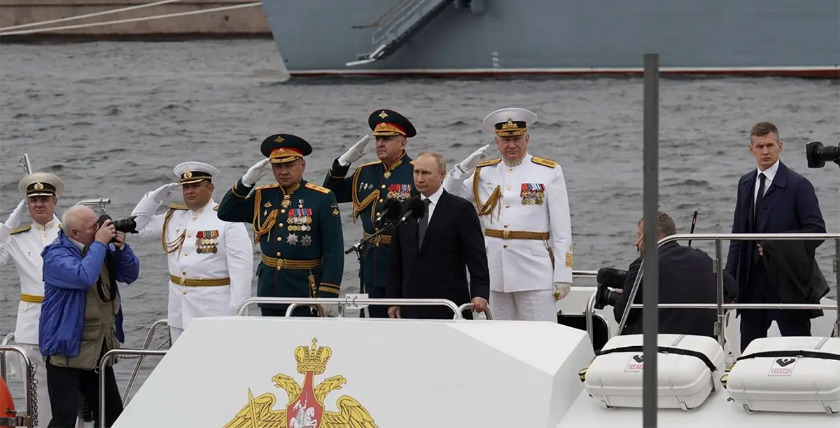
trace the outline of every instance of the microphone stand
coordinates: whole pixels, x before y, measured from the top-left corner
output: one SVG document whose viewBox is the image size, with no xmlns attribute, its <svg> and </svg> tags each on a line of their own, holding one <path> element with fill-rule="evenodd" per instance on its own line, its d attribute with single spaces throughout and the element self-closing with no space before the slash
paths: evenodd
<svg viewBox="0 0 840 428">
<path fill-rule="evenodd" d="M 355 251 L 360 268 L 359 273 L 360 289 L 360 293 L 365 293 L 364 268 L 364 260 L 371 248 L 371 243 L 382 234 L 390 232 L 396 229 L 401 224 L 400 220 L 391 224 L 386 223 L 386 226 L 375 233 L 361 239 L 354 245 L 347 249 L 344 253 L 345 255 Z M 365 311 L 364 310 L 360 311 L 360 318 L 365 318 Z"/>
</svg>

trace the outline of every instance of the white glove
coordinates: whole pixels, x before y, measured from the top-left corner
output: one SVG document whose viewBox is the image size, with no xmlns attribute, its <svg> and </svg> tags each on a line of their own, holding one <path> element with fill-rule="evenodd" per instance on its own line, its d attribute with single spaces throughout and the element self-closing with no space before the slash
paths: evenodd
<svg viewBox="0 0 840 428">
<path fill-rule="evenodd" d="M 364 154 L 364 150 L 370 139 L 370 135 L 365 135 L 345 152 L 345 153 L 338 158 L 338 161 L 341 166 L 347 166 L 356 161 L 362 158 Z"/>
<path fill-rule="evenodd" d="M 553 284 L 554 288 L 554 292 L 555 300 L 561 300 L 569 294 L 572 284 L 567 282 L 554 282 Z"/>
<path fill-rule="evenodd" d="M 24 210 L 24 208 L 27 204 L 26 198 L 23 198 L 19 203 L 15 209 L 13 210 L 4 224 L 10 229 L 15 229 L 19 227 Z"/>
<path fill-rule="evenodd" d="M 180 185 L 179 183 L 168 183 L 161 186 L 155 190 L 149 193 L 150 198 L 156 202 L 161 203 L 167 199 Z"/>
<path fill-rule="evenodd" d="M 251 187 L 258 181 L 267 173 L 268 169 L 266 167 L 271 159 L 267 158 L 258 162 L 251 167 L 249 169 L 243 176 L 241 180 L 244 185 L 248 187 Z"/>
<path fill-rule="evenodd" d="M 487 157 L 486 152 L 490 145 L 485 145 L 472 153 L 464 160 L 458 165 L 460 170 L 465 173 L 472 173 L 473 171 L 481 161 Z"/>
</svg>

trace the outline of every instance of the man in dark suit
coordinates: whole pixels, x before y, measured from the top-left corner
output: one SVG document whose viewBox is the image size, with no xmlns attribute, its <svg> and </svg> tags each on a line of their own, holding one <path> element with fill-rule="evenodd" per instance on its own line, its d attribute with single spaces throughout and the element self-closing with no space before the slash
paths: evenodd
<svg viewBox="0 0 840 428">
<path fill-rule="evenodd" d="M 698 249 L 680 245 L 676 242 L 670 242 L 659 247 L 659 294 L 661 303 L 717 303 L 717 284 L 713 260 L 704 252 Z M 714 337 L 715 311 L 706 309 L 659 309 L 659 332 L 663 334 L 680 334 L 701 335 Z M 614 306 L 614 314 L 617 321 L 621 319 L 642 261 L 640 256 L 629 267 L 624 283 L 624 287 Z M 657 232 L 658 240 L 677 233 L 674 221 L 667 213 L 662 212 L 658 214 Z M 642 310 L 634 309 L 629 312 L 624 331 L 619 334 L 642 334 Z M 724 272 L 724 293 L 726 302 L 735 301 L 737 294 L 737 287 L 733 278 Z M 637 249 L 641 254 L 643 247 L 643 221 L 639 220 L 638 227 Z M 642 303 L 642 284 L 635 297 L 635 303 Z"/>
<path fill-rule="evenodd" d="M 732 233 L 826 233 L 825 225 L 813 186 L 808 180 L 785 166 L 779 159 L 782 148 L 778 130 L 772 123 L 762 122 L 753 126 L 750 136 L 750 151 L 756 159 L 758 168 L 742 176 L 739 181 Z M 778 282 L 768 279 L 762 247 L 753 241 L 731 241 L 725 270 L 736 278 L 739 288 L 739 303 L 781 303 Z M 745 310 L 740 312 L 741 347 L 742 352 L 753 339 L 765 337 L 771 322 L 775 320 L 783 336 L 810 336 L 810 313 L 806 311 L 791 311 L 765 310 Z M 805 241 L 809 260 L 813 262 L 815 249 L 822 241 Z"/>
<path fill-rule="evenodd" d="M 387 298 L 437 298 L 448 299 L 459 305 L 472 302 L 477 312 L 483 312 L 487 306 L 489 294 L 489 274 L 483 236 L 476 210 L 468 201 L 448 193 L 441 188 L 446 172 L 445 161 L 439 153 L 427 152 L 415 159 L 413 176 L 416 189 L 420 192 L 425 212 L 421 218 L 412 218 L 400 225 L 392 236 L 391 255 L 389 262 L 390 278 L 386 291 Z M 387 310 L 390 318 L 452 319 L 454 315 L 446 306 L 392 306 Z M 469 285 L 467 279 L 467 269 L 470 275 Z M 405 206 L 411 205 L 412 198 Z"/>
</svg>

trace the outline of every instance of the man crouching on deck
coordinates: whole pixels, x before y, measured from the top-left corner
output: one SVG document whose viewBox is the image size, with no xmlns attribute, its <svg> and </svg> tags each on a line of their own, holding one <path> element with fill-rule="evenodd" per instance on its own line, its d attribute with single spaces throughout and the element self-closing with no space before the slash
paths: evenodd
<svg viewBox="0 0 840 428">
<path fill-rule="evenodd" d="M 124 338 L 120 300 L 116 281 L 131 283 L 139 276 L 139 261 L 125 240 L 125 233 L 116 231 L 110 219 L 100 225 L 94 211 L 84 206 L 73 206 L 65 212 L 58 238 L 42 250 L 45 293 L 40 320 L 40 351 L 47 359 L 47 376 L 53 417 L 48 427 L 75 427 L 79 406 L 80 392 L 84 394 L 93 409 L 99 409 L 98 378 L 97 367 L 104 353 L 119 347 Z M 95 425 L 110 427 L 122 412 L 122 402 L 115 380 L 113 368 L 109 366 L 106 370 L 106 422 Z M 94 411 L 94 418 L 98 420 L 99 413 Z"/>
</svg>

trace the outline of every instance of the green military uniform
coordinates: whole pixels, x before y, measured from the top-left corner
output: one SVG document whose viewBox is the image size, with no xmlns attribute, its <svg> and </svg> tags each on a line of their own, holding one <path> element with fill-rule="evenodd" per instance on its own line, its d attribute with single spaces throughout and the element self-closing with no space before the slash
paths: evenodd
<svg viewBox="0 0 840 428">
<path fill-rule="evenodd" d="M 382 214 L 383 204 L 387 199 L 396 199 L 402 201 L 419 194 L 413 186 L 413 160 L 404 152 L 399 159 L 389 165 L 379 161 L 364 164 L 358 167 L 351 177 L 347 177 L 351 165 L 342 166 L 336 158 L 324 179 L 324 185 L 335 193 L 338 202 L 352 202 L 354 219 L 361 218 L 365 237 L 378 232 L 380 225 L 375 224 L 376 218 Z M 373 298 L 384 298 L 388 280 L 388 263 L 391 237 L 389 233 L 380 236 L 372 241 L 372 246 L 365 256 L 362 267 L 365 291 Z M 402 135 L 408 138 L 416 135 L 416 131 L 408 119 L 393 110 L 377 110 L 370 115 L 368 122 L 374 136 Z M 387 318 L 387 306 L 372 306 L 368 308 L 372 317 Z"/>
<path fill-rule="evenodd" d="M 258 281 L 257 297 L 338 297 L 343 271 L 343 237 L 339 211 L 335 196 L 330 190 L 303 180 L 287 189 L 275 184 L 257 187 L 251 195 L 252 187 L 246 186 L 240 179 L 225 195 L 219 206 L 218 218 L 225 221 L 253 223 L 255 242 L 259 242 L 262 255 L 257 271 Z M 274 163 L 287 162 L 311 153 L 311 148 L 303 139 L 289 134 L 277 134 L 269 137 L 262 143 L 263 152 Z M 263 315 L 283 315 L 287 305 L 263 306 Z M 294 314 L 304 315 L 309 313 L 309 309 L 301 307 Z M 293 150 L 302 153 L 295 156 Z"/>
</svg>

